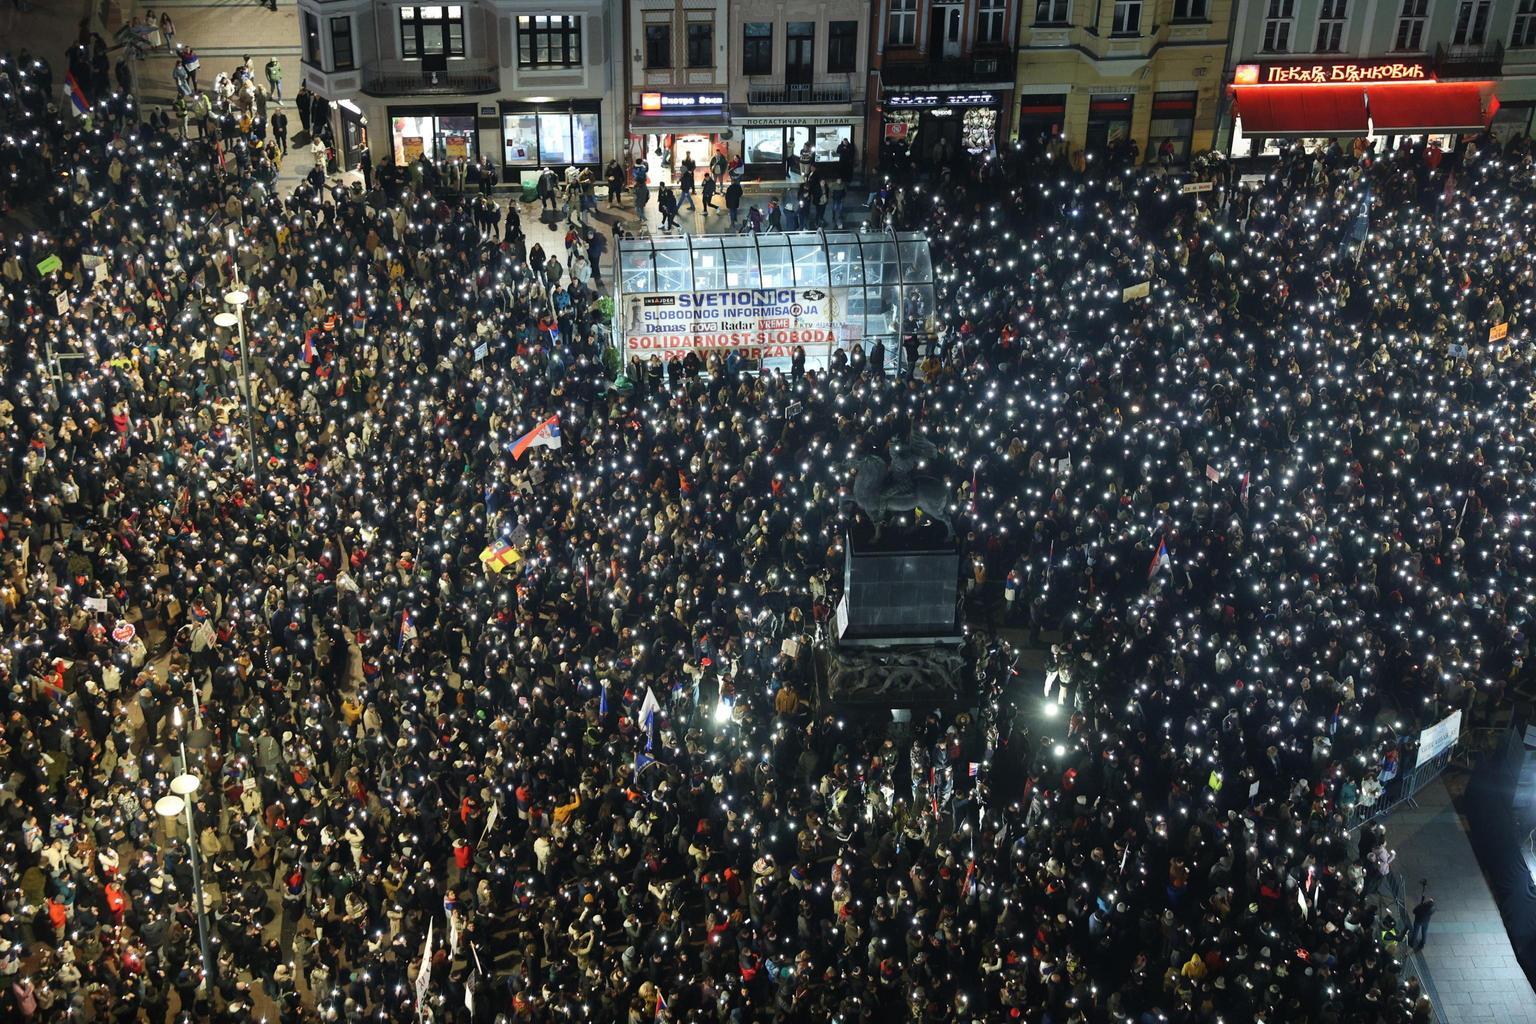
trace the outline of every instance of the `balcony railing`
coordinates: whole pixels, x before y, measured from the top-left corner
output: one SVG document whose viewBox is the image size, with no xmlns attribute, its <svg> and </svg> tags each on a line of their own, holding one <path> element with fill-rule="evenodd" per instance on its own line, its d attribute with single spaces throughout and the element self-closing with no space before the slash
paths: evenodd
<svg viewBox="0 0 1536 1024">
<path fill-rule="evenodd" d="M 844 104 L 852 101 L 852 88 L 848 81 L 797 84 L 748 82 L 748 103 L 753 104 Z"/>
<path fill-rule="evenodd" d="M 1014 68 L 1009 54 L 1005 51 L 994 53 L 979 53 L 965 59 L 906 62 L 887 61 L 881 69 L 881 77 L 887 85 L 928 85 L 950 83 L 968 83 L 1012 80 Z"/>
<path fill-rule="evenodd" d="M 494 93 L 500 88 L 499 71 L 493 62 L 478 60 L 449 60 L 446 71 L 422 72 L 419 62 L 392 62 L 388 64 L 372 64 L 364 66 L 362 92 L 372 96 L 437 95 L 470 95 Z"/>
<path fill-rule="evenodd" d="M 1501 75 L 1504 56 L 1504 47 L 1501 41 L 1489 44 L 1437 46 L 1434 53 L 1434 69 L 1438 78 L 1462 79 L 1495 77 Z"/>
</svg>

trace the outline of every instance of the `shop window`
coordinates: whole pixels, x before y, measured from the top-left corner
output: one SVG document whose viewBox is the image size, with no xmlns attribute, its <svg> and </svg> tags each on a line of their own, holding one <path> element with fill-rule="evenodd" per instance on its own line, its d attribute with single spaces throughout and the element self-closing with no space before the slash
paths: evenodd
<svg viewBox="0 0 1536 1024">
<path fill-rule="evenodd" d="M 1208 20 L 1208 0 L 1175 0 L 1173 16 L 1174 21 L 1198 21 L 1202 22 Z"/>
<path fill-rule="evenodd" d="M 650 69 L 668 69 L 672 67 L 671 41 L 671 26 L 667 24 L 647 24 L 645 28 L 645 41 L 646 67 Z"/>
<path fill-rule="evenodd" d="M 854 21 L 831 21 L 828 26 L 828 63 L 827 72 L 832 73 L 852 73 L 856 68 L 856 46 L 858 23 Z"/>
<path fill-rule="evenodd" d="M 398 115 L 392 118 L 393 153 L 397 166 L 405 166 L 422 157 L 439 162 L 450 160 L 472 160 L 475 156 L 475 118 L 471 116 L 436 116 L 430 115 Z"/>
<path fill-rule="evenodd" d="M 1119 36 L 1132 35 L 1139 35 L 1142 9 L 1141 0 L 1116 0 L 1114 8 L 1111 34 Z"/>
<path fill-rule="evenodd" d="M 350 16 L 332 17 L 329 22 L 333 63 L 332 70 L 349 70 L 354 68 L 354 57 Z"/>
<path fill-rule="evenodd" d="M 1458 6 L 1457 20 L 1453 40 L 1453 45 L 1479 46 L 1485 42 L 1487 26 L 1491 4 L 1489 0 L 1461 0 Z"/>
<path fill-rule="evenodd" d="M 887 43 L 892 46 L 915 46 L 917 17 L 917 0 L 891 0 L 887 30 Z"/>
<path fill-rule="evenodd" d="M 779 127 L 763 128 L 748 127 L 744 131 L 744 142 L 745 162 L 749 164 L 781 165 L 785 157 L 783 129 Z"/>
<path fill-rule="evenodd" d="M 1167 158 L 1175 164 L 1187 161 L 1199 95 L 1194 92 L 1167 92 L 1154 94 L 1146 153 L 1148 160 L 1160 160 L 1164 151 L 1164 143 L 1167 143 Z"/>
<path fill-rule="evenodd" d="M 838 158 L 838 149 L 842 142 L 852 138 L 852 125 L 824 125 L 815 127 L 814 146 L 814 158 L 819 163 L 836 162 Z"/>
<path fill-rule="evenodd" d="M 581 15 L 524 15 L 517 18 L 519 68 L 579 67 L 582 61 Z"/>
<path fill-rule="evenodd" d="M 1321 0 L 1315 50 L 1319 53 L 1338 53 L 1342 47 L 1344 30 L 1347 20 L 1347 0 Z"/>
<path fill-rule="evenodd" d="M 1262 50 L 1267 52 L 1289 53 L 1292 22 L 1294 15 L 1294 0 L 1268 0 L 1262 42 Z"/>
<path fill-rule="evenodd" d="M 750 76 L 767 75 L 772 74 L 773 30 L 773 23 L 749 22 L 744 24 L 743 55 L 743 73 Z"/>
<path fill-rule="evenodd" d="M 533 113 L 503 114 L 503 160 L 507 166 L 535 166 L 538 162 L 538 115 Z"/>
<path fill-rule="evenodd" d="M 399 8 L 399 18 L 402 58 L 417 59 L 428 56 L 463 57 L 465 53 L 463 7 L 459 5 L 414 5 Z"/>
<path fill-rule="evenodd" d="M 1521 0 L 1515 18 L 1513 31 L 1510 45 L 1515 48 L 1520 48 L 1536 46 L 1536 0 Z"/>
<path fill-rule="evenodd" d="M 1060 26 L 1070 24 L 1070 0 L 1038 0 L 1036 9 L 1035 26 Z"/>
<path fill-rule="evenodd" d="M 1403 0 L 1398 21 L 1394 49 L 1398 51 L 1413 52 L 1421 52 L 1427 18 L 1428 0 Z"/>
<path fill-rule="evenodd" d="M 1004 24 L 1006 0 L 979 0 L 977 15 L 977 28 L 976 37 L 978 44 L 991 45 L 1002 43 L 1004 38 Z"/>
<path fill-rule="evenodd" d="M 709 68 L 714 66 L 713 23 L 695 21 L 687 24 L 687 63 L 689 68 Z"/>
<path fill-rule="evenodd" d="M 318 16 L 312 13 L 304 12 L 304 62 L 319 68 L 323 68 L 323 61 L 320 30 Z"/>
<path fill-rule="evenodd" d="M 965 109 L 962 115 L 962 142 L 968 152 L 975 154 L 991 150 L 995 144 L 999 112 L 995 107 L 972 107 Z"/>
</svg>

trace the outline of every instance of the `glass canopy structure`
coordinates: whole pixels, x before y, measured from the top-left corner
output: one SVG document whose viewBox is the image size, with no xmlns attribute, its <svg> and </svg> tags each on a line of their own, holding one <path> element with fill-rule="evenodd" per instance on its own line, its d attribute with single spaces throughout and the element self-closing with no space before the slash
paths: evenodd
<svg viewBox="0 0 1536 1024">
<path fill-rule="evenodd" d="M 798 346 L 804 349 L 808 369 L 825 366 L 835 350 L 868 349 L 883 340 L 892 369 L 897 365 L 904 335 L 930 333 L 935 305 L 934 278 L 926 236 L 919 232 L 872 234 L 818 231 L 789 233 L 661 236 L 620 240 L 617 255 L 616 329 L 627 362 L 631 357 L 679 359 L 696 350 L 701 358 L 734 350 L 744 359 L 787 369 Z"/>
</svg>

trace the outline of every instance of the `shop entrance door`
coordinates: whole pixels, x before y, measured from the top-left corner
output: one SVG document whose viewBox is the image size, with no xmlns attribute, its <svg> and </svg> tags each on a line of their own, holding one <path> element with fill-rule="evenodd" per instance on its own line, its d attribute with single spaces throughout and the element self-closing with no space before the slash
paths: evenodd
<svg viewBox="0 0 1536 1024">
<path fill-rule="evenodd" d="M 932 160 L 940 148 L 940 140 L 944 142 L 943 150 L 948 154 L 949 159 L 953 160 L 961 151 L 962 122 L 959 116 L 949 116 L 941 117 L 931 115 L 923 118 L 919 133 L 918 142 L 924 157 Z"/>
<path fill-rule="evenodd" d="M 674 165 L 670 173 L 674 181 L 680 181 L 680 169 L 685 158 L 690 157 L 694 160 L 696 183 L 708 170 L 713 154 L 713 147 L 710 137 L 702 134 L 689 134 L 677 136 L 673 149 Z"/>
</svg>

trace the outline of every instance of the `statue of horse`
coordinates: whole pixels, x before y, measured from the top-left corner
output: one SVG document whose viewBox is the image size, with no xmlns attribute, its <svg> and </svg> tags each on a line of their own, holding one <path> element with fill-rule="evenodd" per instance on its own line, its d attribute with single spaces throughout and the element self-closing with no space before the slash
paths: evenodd
<svg viewBox="0 0 1536 1024">
<path fill-rule="evenodd" d="M 891 466 L 878 456 L 868 455 L 852 461 L 852 499 L 874 523 L 877 542 L 887 520 L 893 512 L 917 511 L 946 527 L 946 540 L 953 540 L 955 532 L 948 510 L 949 489 L 943 481 L 935 477 L 924 475 L 893 474 Z"/>
</svg>

